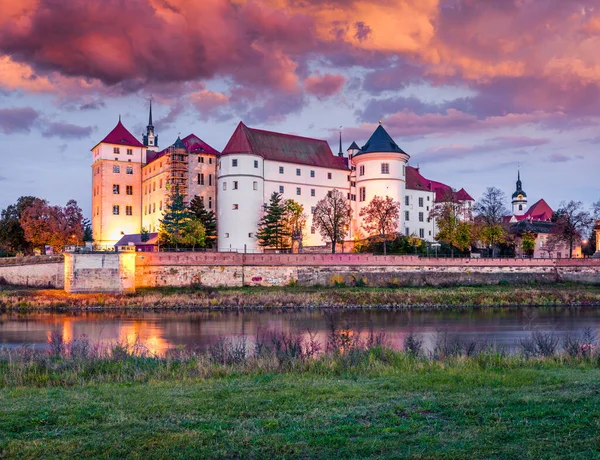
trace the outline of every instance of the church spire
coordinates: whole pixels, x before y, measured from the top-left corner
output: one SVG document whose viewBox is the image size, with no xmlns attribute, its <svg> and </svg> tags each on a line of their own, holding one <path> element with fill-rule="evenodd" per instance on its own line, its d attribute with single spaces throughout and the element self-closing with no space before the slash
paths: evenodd
<svg viewBox="0 0 600 460">
<path fill-rule="evenodd" d="M 338 155 L 339 157 L 343 157 L 344 156 L 342 148 L 342 133 L 340 129 L 339 136 L 339 150 Z"/>
<path fill-rule="evenodd" d="M 158 150 L 158 137 L 155 133 L 154 129 L 152 113 L 152 98 L 149 101 L 149 116 L 146 134 L 143 135 L 143 144 L 150 150 Z"/>
<path fill-rule="evenodd" d="M 149 118 L 148 127 L 152 127 L 153 129 L 152 112 L 152 99 L 150 99 L 149 104 Z"/>
</svg>

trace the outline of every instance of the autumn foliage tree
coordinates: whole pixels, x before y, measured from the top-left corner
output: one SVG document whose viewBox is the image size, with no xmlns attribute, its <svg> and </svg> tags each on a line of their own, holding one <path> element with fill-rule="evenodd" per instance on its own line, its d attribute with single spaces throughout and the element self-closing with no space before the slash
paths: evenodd
<svg viewBox="0 0 600 460">
<path fill-rule="evenodd" d="M 343 241 L 348 231 L 351 210 L 349 201 L 345 197 L 343 193 L 338 190 L 332 190 L 328 192 L 327 196 L 318 202 L 313 213 L 313 224 L 325 240 L 331 241 L 332 247 L 332 253 L 335 253 L 336 245 L 339 241 Z"/>
<path fill-rule="evenodd" d="M 584 233 L 589 230 L 593 223 L 593 219 L 589 212 L 585 211 L 581 202 L 569 201 L 568 203 L 562 202 L 553 219 L 555 223 L 550 238 L 553 242 L 566 244 L 569 248 L 569 258 L 572 258 L 573 250 L 574 246 L 580 242 Z"/>
<path fill-rule="evenodd" d="M 384 255 L 387 255 L 387 240 L 394 239 L 397 230 L 400 213 L 400 203 L 387 196 L 385 198 L 381 197 L 375 196 L 367 206 L 361 209 L 360 214 L 363 220 L 362 228 L 371 236 L 377 236 L 379 240 L 383 242 L 383 249 Z"/>
<path fill-rule="evenodd" d="M 472 223 L 462 220 L 462 204 L 456 200 L 453 193 L 449 193 L 441 202 L 436 204 L 430 213 L 430 217 L 435 218 L 438 228 L 438 233 L 435 237 L 436 240 L 443 242 L 451 246 L 451 253 L 454 257 L 454 248 L 464 251 L 469 248 L 474 237 L 474 229 Z"/>
</svg>

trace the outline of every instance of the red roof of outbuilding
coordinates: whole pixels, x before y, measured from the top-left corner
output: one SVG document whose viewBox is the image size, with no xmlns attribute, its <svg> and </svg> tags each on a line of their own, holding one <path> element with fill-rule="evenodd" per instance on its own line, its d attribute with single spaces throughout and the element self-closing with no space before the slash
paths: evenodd
<svg viewBox="0 0 600 460">
<path fill-rule="evenodd" d="M 145 147 L 142 143 L 126 129 L 120 119 L 115 127 L 100 143 L 105 143 L 123 145 L 138 147 Z"/>
<path fill-rule="evenodd" d="M 455 194 L 456 199 L 460 201 L 474 201 L 474 200 L 463 187 Z"/>
<path fill-rule="evenodd" d="M 240 153 L 252 153 L 259 155 L 268 160 L 316 166 L 327 168 L 349 170 L 346 158 L 333 155 L 327 141 L 280 133 L 250 128 L 240 122 L 221 155 Z"/>
<path fill-rule="evenodd" d="M 509 221 L 514 217 L 518 221 L 529 219 L 532 221 L 551 221 L 554 212 L 544 199 L 540 199 L 529 208 L 523 215 L 517 216 L 505 216 L 504 219 L 507 223 Z"/>
</svg>

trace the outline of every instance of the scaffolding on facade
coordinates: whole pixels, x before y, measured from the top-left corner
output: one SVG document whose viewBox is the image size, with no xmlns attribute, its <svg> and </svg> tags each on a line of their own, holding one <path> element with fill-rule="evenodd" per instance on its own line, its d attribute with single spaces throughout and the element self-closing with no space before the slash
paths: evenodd
<svg viewBox="0 0 600 460">
<path fill-rule="evenodd" d="M 188 193 L 188 154 L 186 150 L 182 148 L 169 147 L 166 155 L 169 174 L 168 177 L 169 183 L 171 188 L 178 187 L 180 194 L 187 198 Z"/>
</svg>

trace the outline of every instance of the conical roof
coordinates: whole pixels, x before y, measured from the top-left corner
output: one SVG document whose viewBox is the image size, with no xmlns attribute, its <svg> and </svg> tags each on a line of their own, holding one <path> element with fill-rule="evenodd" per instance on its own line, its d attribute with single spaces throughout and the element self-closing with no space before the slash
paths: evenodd
<svg viewBox="0 0 600 460">
<path fill-rule="evenodd" d="M 347 150 L 360 150 L 360 147 L 356 144 L 357 143 L 353 141 L 351 145 L 349 146 Z"/>
<path fill-rule="evenodd" d="M 186 149 L 186 146 L 179 136 L 172 146 L 173 148 L 182 149 Z"/>
<path fill-rule="evenodd" d="M 144 147 L 142 143 L 133 136 L 124 126 L 119 117 L 119 120 L 115 128 L 100 142 L 105 143 L 123 145 L 138 147 Z"/>
<path fill-rule="evenodd" d="M 395 142 L 383 127 L 381 124 L 380 124 L 367 142 L 361 149 L 360 154 L 379 152 L 392 152 L 406 154 Z"/>
</svg>

